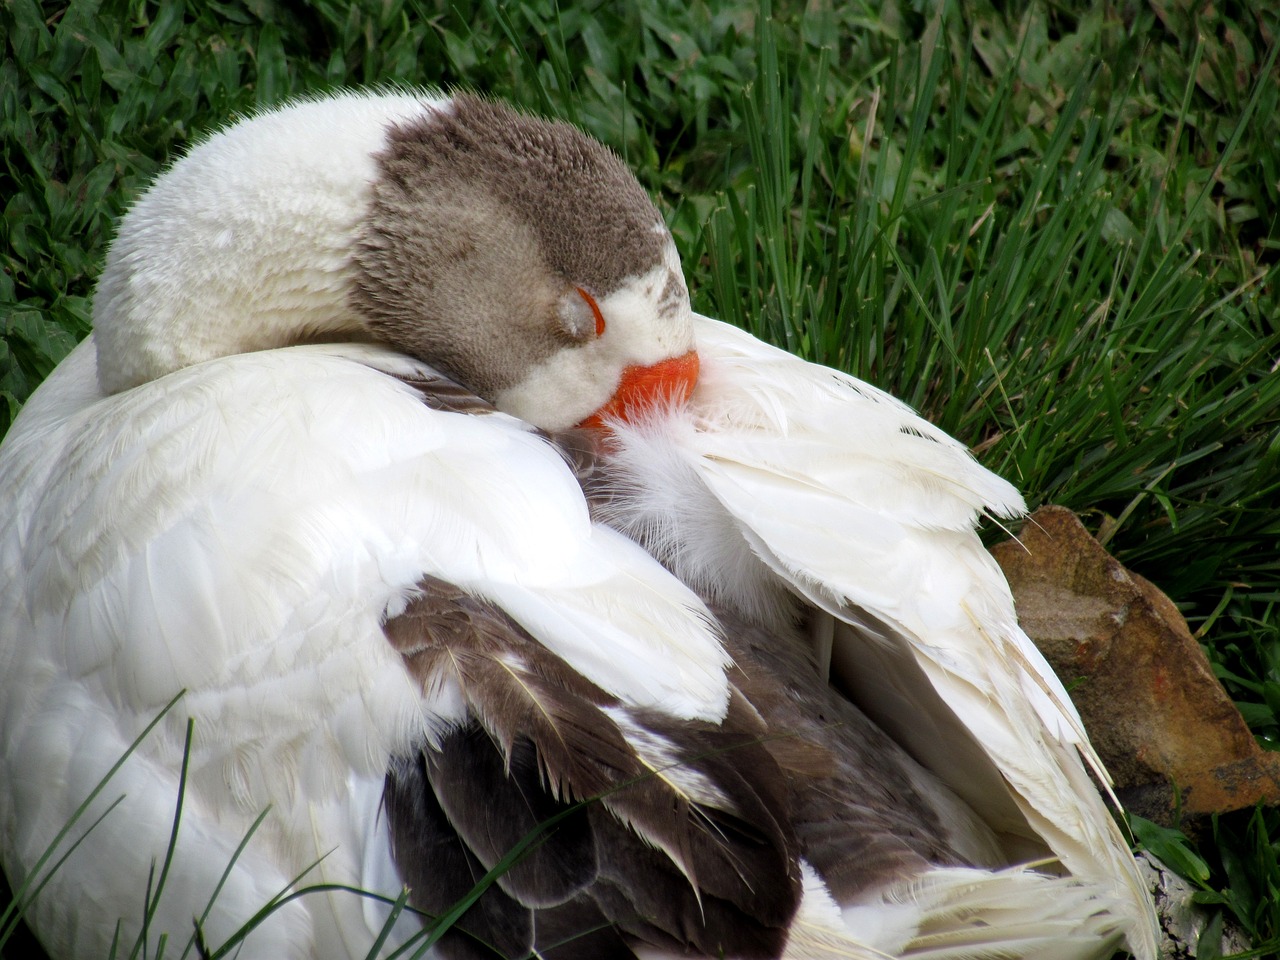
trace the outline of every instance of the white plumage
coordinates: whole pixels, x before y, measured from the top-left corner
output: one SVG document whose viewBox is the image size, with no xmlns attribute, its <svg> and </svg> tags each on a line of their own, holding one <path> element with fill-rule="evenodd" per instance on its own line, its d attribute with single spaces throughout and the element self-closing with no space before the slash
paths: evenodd
<svg viewBox="0 0 1280 960">
<path fill-rule="evenodd" d="M 996 831 L 1009 853 L 1031 860 L 1042 842 L 1077 878 L 1117 885 L 1117 896 L 1136 905 L 1129 918 L 1138 945 L 1150 918 L 1145 885 L 1076 754 L 1109 783 L 1066 691 L 1016 621 L 1011 594 L 999 568 L 972 532 L 981 514 L 1015 517 L 1024 507 L 1011 485 L 980 467 L 965 448 L 885 393 L 846 375 L 802 361 L 725 324 L 699 317 L 696 328 L 703 375 L 689 405 L 653 421 L 617 429 L 623 447 L 617 466 L 636 502 L 627 505 L 628 529 L 662 557 L 682 556 L 681 577 L 704 593 L 751 610 L 763 596 L 776 605 L 765 575 L 740 576 L 741 596 L 724 595 L 730 585 L 715 579 L 719 564 L 690 562 L 672 507 L 695 482 L 713 494 L 759 563 L 825 615 L 810 621 L 814 642 L 841 686 L 915 757 L 937 774 Z M 653 463 L 668 460 L 661 482 L 654 482 Z"/>
<path fill-rule="evenodd" d="M 405 872 L 382 801 L 387 773 L 405 756 L 442 757 L 469 723 L 500 742 L 502 698 L 489 700 L 462 647 L 448 647 L 449 669 L 413 665 L 439 650 L 438 609 L 417 641 L 387 642 L 439 582 L 458 588 L 513 646 L 475 659 L 552 716 L 551 691 L 574 690 L 603 733 L 696 810 L 744 811 L 757 800 L 735 793 L 757 770 L 680 764 L 682 742 L 760 718 L 742 707 L 724 632 L 737 623 L 813 649 L 815 691 L 827 675 L 915 759 L 901 761 L 958 843 L 992 862 L 941 865 L 847 901 L 823 874 L 821 850 L 794 848 L 785 823 L 782 886 L 805 892 L 786 936 L 786 956 L 1101 957 L 1122 941 L 1143 960 L 1155 954 L 1150 904 L 1126 847 L 1079 759 L 1102 771 L 1063 689 L 1017 625 L 1006 584 L 972 532 L 979 515 L 1019 513 L 1018 493 L 897 401 L 851 377 L 805 363 L 722 324 L 690 316 L 672 245 L 651 208 L 631 198 L 618 209 L 635 220 L 616 255 L 584 249 L 581 279 L 554 259 L 560 237 L 591 226 L 592 195 L 633 189 L 576 134 L 466 98 L 352 93 L 271 112 L 210 139 L 167 173 L 127 216 L 98 289 L 94 333 L 35 393 L 0 448 L 0 488 L 12 492 L 0 539 L 0 857 L 17 888 L 90 792 L 174 696 L 182 698 L 121 766 L 71 834 L 93 826 L 27 912 L 54 957 L 103 957 L 119 922 L 127 945 L 141 928 L 149 872 L 165 862 L 189 718 L 194 722 L 178 841 L 147 937 L 188 938 L 195 915 L 214 946 L 297 881 L 362 887 L 395 900 Z M 419 293 L 376 287 L 380 236 L 402 236 L 419 251 L 492 236 L 484 216 L 420 237 L 417 218 L 374 224 L 370 210 L 397 158 L 448 120 L 481 143 L 496 109 L 515 168 L 532 152 L 585 196 L 547 186 L 546 219 L 510 241 L 521 264 L 519 302 L 437 304 L 470 345 L 446 362 L 399 329 L 369 322 L 370 302 L 414 327 Z M 333 889 L 295 899 L 250 934 L 242 957 L 364 957 L 388 914 L 377 901 Z M 702 365 L 693 396 L 631 410 L 594 454 L 594 480 L 577 475 L 541 429 L 561 429 L 604 407 L 628 371 L 684 355 L 694 345 Z M 431 403 L 415 385 L 439 380 L 434 365 L 521 417 Z M 540 203 L 535 176 L 484 169 L 499 215 Z M 663 850 L 693 887 L 690 863 L 634 808 L 608 801 L 624 832 Z M 486 328 L 544 303 L 553 333 Z M 761 787 L 767 810 L 802 807 L 806 780 L 791 773 L 785 803 Z M 594 339 L 564 320 L 585 301 L 602 316 Z M 664 957 L 672 944 L 630 929 L 627 950 Z M 489 266 L 460 276 L 463 289 L 488 290 Z M 607 826 L 596 823 L 596 861 L 608 861 Z M 531 734 L 546 776 L 550 745 Z M 405 913 L 391 942 L 419 929 Z M 449 192 L 452 160 L 433 173 Z M 1018 864 L 1057 858 L 1043 873 Z"/>
</svg>

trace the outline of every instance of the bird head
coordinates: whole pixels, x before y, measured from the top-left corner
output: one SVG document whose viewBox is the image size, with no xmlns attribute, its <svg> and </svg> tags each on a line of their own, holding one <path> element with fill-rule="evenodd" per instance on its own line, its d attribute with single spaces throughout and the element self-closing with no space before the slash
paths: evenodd
<svg viewBox="0 0 1280 960">
<path fill-rule="evenodd" d="M 124 219 L 99 286 L 95 307 L 100 377 L 107 390 L 118 390 L 210 357 L 318 340 L 376 340 L 428 363 L 502 410 L 547 430 L 602 423 L 687 397 L 698 375 L 689 298 L 670 232 L 642 187 L 616 154 L 569 124 L 536 118 L 468 93 L 442 98 L 364 92 L 298 103 L 240 122 L 197 146 L 156 182 Z"/>
<path fill-rule="evenodd" d="M 651 199 L 618 157 L 571 125 L 524 115 L 500 104 L 463 94 L 450 99 L 448 109 L 393 128 L 377 158 L 379 174 L 358 246 L 354 304 L 374 335 L 434 364 L 503 410 L 547 429 L 564 429 L 601 412 L 623 416 L 660 397 L 687 394 L 696 372 L 689 298 L 671 237 Z"/>
</svg>

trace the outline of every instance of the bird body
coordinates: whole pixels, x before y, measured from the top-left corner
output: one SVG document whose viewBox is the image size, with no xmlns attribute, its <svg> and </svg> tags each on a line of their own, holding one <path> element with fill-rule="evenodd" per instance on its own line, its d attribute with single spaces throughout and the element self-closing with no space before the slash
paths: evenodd
<svg viewBox="0 0 1280 960">
<path fill-rule="evenodd" d="M 0 448 L 0 488 L 13 492 L 0 535 L 0 859 L 17 889 L 97 785 L 106 782 L 72 830 L 83 837 L 27 910 L 53 957 L 101 957 L 115 935 L 187 939 L 196 916 L 204 942 L 216 946 L 289 889 L 330 885 L 283 902 L 247 936 L 244 957 L 363 957 L 385 932 L 387 950 L 422 927 L 404 907 L 442 914 L 491 869 L 498 877 L 459 923 L 504 955 L 561 957 L 980 955 L 1103 957 L 1124 941 L 1140 958 L 1154 955 L 1150 908 L 1126 847 L 1080 761 L 1103 773 L 1064 691 L 1017 625 L 1007 587 L 972 531 L 981 514 L 1016 515 L 1022 500 L 959 445 L 882 392 L 691 313 L 674 248 L 656 211 L 618 160 L 580 133 L 468 96 L 355 93 L 291 105 L 228 127 L 171 167 L 126 216 L 97 290 L 94 331 L 34 394 Z M 494 956 L 456 930 L 434 948 L 444 957 Z M 513 865 L 503 855 L 539 828 L 543 840 Z M 145 923 L 148 876 L 165 882 Z"/>
</svg>

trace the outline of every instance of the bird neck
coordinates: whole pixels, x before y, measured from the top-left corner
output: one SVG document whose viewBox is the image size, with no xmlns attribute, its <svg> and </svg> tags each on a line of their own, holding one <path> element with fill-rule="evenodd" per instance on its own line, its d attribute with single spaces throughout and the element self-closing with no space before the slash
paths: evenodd
<svg viewBox="0 0 1280 960">
<path fill-rule="evenodd" d="M 95 294 L 94 321 L 101 386 L 110 394 L 155 379 L 180 368 L 222 356 L 321 340 L 369 339 L 349 297 L 353 281 L 352 258 L 370 202 L 370 184 L 377 172 L 375 156 L 385 143 L 388 125 L 427 109 L 422 97 L 411 95 L 376 101 L 376 110 L 359 94 L 250 119 L 199 145 L 153 184 L 122 221 Z"/>
</svg>

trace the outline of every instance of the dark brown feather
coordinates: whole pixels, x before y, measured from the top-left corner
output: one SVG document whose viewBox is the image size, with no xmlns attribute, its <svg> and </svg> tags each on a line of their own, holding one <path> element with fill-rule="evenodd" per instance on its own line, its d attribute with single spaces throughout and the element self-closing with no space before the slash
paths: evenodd
<svg viewBox="0 0 1280 960">
<path fill-rule="evenodd" d="M 418 377 L 401 376 L 396 378 L 417 391 L 427 406 L 439 411 L 469 415 L 482 415 L 497 412 L 492 404 L 476 396 L 473 392 L 441 374 L 432 376 L 425 375 Z"/>
<path fill-rule="evenodd" d="M 629 945 L 629 937 L 618 923 L 611 921 L 595 898 L 598 885 L 591 896 L 581 896 L 560 907 L 538 911 L 535 916 L 536 934 L 540 955 L 547 960 L 635 960 L 635 954 Z"/>
<path fill-rule="evenodd" d="M 779 636 L 725 610 L 716 611 L 736 666 L 730 674 L 762 716 L 771 733 L 770 751 L 787 774 L 793 822 L 805 856 L 825 881 L 838 902 L 845 902 L 936 865 L 973 865 L 953 845 L 940 803 L 963 805 L 851 702 L 821 679 L 806 645 L 799 636 Z"/>
<path fill-rule="evenodd" d="M 424 751 L 428 779 L 443 811 L 471 852 L 486 869 L 492 869 L 525 837 L 567 809 L 543 789 L 535 748 L 528 739 L 517 739 L 506 760 L 485 732 L 475 724 L 447 736 L 436 750 Z M 497 884 L 527 907 L 545 908 L 562 904 L 583 890 L 596 876 L 595 848 L 584 808 L 559 819 L 519 861 L 500 876 Z"/>
<path fill-rule="evenodd" d="M 673 856 L 686 870 L 704 897 L 708 895 L 732 901 L 768 927 L 785 925 L 793 908 L 788 898 L 778 896 L 778 884 L 783 881 L 798 895 L 800 881 L 784 777 L 761 742 L 765 732 L 739 694 L 734 693 L 728 718 L 720 725 L 674 720 L 651 711 L 635 711 L 634 722 L 672 745 L 676 763 L 603 798 L 605 808 L 652 840 L 674 838 L 684 846 Z M 700 777 L 731 800 L 732 805 L 694 802 L 695 794 L 668 788 L 666 777 L 677 782 L 690 775 Z M 675 815 L 678 821 L 690 821 L 701 828 L 677 831 L 650 818 Z"/>
<path fill-rule="evenodd" d="M 692 949 L 698 957 L 770 958 L 778 956 L 784 948 L 792 912 L 769 907 L 769 900 L 777 901 L 778 886 L 795 884 L 795 878 L 773 879 L 761 875 L 749 879 L 761 885 L 754 892 L 759 914 L 746 910 L 737 902 L 704 891 L 696 900 L 686 894 L 686 886 L 671 881 L 669 863 L 659 851 L 647 846 L 637 847 L 624 843 L 620 824 L 597 813 L 593 818 L 600 847 L 600 876 L 592 895 L 619 928 L 648 944 L 676 951 Z M 740 882 L 732 869 L 723 874 L 731 887 Z"/>
<path fill-rule="evenodd" d="M 387 773 L 383 805 L 391 829 L 392 849 L 401 878 L 410 891 L 410 904 L 437 919 L 463 900 L 487 871 L 457 834 L 431 789 L 422 755 L 394 763 Z M 440 950 L 452 960 L 497 960 L 526 956 L 533 943 L 533 912 L 517 903 L 496 886 L 491 886 L 440 940 Z"/>
<path fill-rule="evenodd" d="M 823 680 L 800 628 L 762 625 L 704 595 L 715 615 L 726 647 L 736 665 L 729 676 L 760 717 L 767 732 L 761 736 L 766 750 L 785 774 L 792 828 L 800 841 L 803 855 L 823 878 L 838 901 L 847 902 L 935 865 L 995 866 L 998 862 L 981 857 L 990 832 L 972 810 L 911 758 L 908 753 L 845 696 Z M 618 469 L 608 444 L 599 444 L 581 430 L 568 430 L 551 436 L 573 468 L 596 520 L 628 531 L 636 478 Z M 687 549 L 664 536 L 664 551 Z M 658 559 L 669 562 L 677 558 L 665 554 Z M 744 539 L 739 548 L 751 549 Z"/>
<path fill-rule="evenodd" d="M 758 714 L 736 693 L 724 723 L 690 722 L 625 705 L 568 667 L 497 608 L 446 583 L 428 578 L 403 613 L 385 623 L 385 633 L 427 695 L 444 684 L 458 684 L 474 721 L 403 767 L 422 774 L 407 785 L 390 776 L 387 790 L 401 798 L 387 807 L 394 826 L 397 862 L 429 863 L 435 850 L 410 850 L 420 806 L 444 820 L 476 870 L 497 863 L 529 830 L 581 800 L 589 806 L 566 819 L 499 881 L 498 902 L 469 927 L 482 938 L 511 940 L 525 908 L 533 908 L 534 939 L 538 949 L 568 939 L 555 956 L 585 956 L 573 935 L 609 922 L 636 939 L 711 956 L 773 957 L 781 948 L 800 896 L 799 867 L 782 772 L 759 740 L 765 731 Z M 622 941 L 598 931 L 585 939 L 607 955 Z M 432 803 L 411 804 L 400 796 L 407 790 L 430 791 Z M 443 829 L 429 817 L 427 836 L 436 837 Z"/>
</svg>

